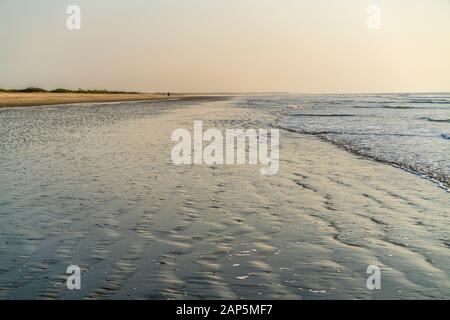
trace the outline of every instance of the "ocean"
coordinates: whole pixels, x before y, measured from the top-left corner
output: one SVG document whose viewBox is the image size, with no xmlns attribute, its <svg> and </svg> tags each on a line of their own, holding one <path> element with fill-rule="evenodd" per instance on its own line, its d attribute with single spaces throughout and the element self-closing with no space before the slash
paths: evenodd
<svg viewBox="0 0 450 320">
<path fill-rule="evenodd" d="M 409 94 L 335 95 L 269 95 L 254 97 L 246 97 L 238 103 L 243 107 L 269 108 L 274 112 L 280 114 L 279 119 L 275 125 L 284 129 L 306 134 L 315 135 L 323 139 L 358 155 L 405 169 L 434 181 L 442 188 L 450 189 L 450 94 L 445 92 L 440 94 Z"/>
</svg>

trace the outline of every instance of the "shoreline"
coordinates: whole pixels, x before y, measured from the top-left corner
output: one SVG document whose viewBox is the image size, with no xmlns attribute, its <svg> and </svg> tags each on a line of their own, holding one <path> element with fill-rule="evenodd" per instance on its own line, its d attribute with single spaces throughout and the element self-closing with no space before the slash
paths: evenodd
<svg viewBox="0 0 450 320">
<path fill-rule="evenodd" d="M 446 191 L 448 193 L 450 193 L 450 181 L 442 176 L 433 176 L 433 174 L 425 171 L 422 171 L 409 165 L 386 161 L 378 157 L 368 155 L 360 152 L 350 147 L 338 142 L 328 138 L 321 133 L 312 133 L 304 132 L 293 129 L 287 128 L 279 125 L 280 119 L 276 119 L 272 126 L 279 129 L 284 131 L 289 132 L 315 137 L 322 141 L 331 145 L 350 154 L 361 158 L 367 160 L 377 163 L 387 165 L 396 168 L 414 175 L 431 182 L 435 184 L 439 188 Z"/>
<path fill-rule="evenodd" d="M 320 134 L 314 134 L 302 132 L 282 127 L 278 127 L 279 129 L 284 131 L 318 138 L 319 140 L 346 152 L 350 154 L 361 158 L 362 159 L 372 161 L 376 163 L 390 166 L 396 168 L 414 175 L 431 182 L 435 184 L 439 188 L 446 191 L 446 192 L 450 193 L 450 184 L 444 179 L 440 179 L 432 176 L 431 174 L 422 172 L 419 170 L 406 165 L 399 164 L 394 162 L 389 162 L 376 157 L 372 157 L 361 153 L 343 144 L 338 143 L 332 140 L 328 139 Z"/>
<path fill-rule="evenodd" d="M 394 167 L 414 175 L 431 182 L 435 184 L 439 188 L 444 190 L 448 193 L 450 193 L 450 184 L 446 179 L 438 177 L 433 177 L 432 174 L 426 172 L 422 172 L 418 169 L 408 165 L 399 163 L 386 161 L 380 158 L 363 154 L 345 145 L 329 139 L 328 140 L 325 136 L 310 134 L 319 138 L 319 139 L 351 154 L 366 160 L 374 161 L 374 162 Z M 309 135 L 305 133 L 301 134 Z"/>
<path fill-rule="evenodd" d="M 165 94 L 149 93 L 141 93 L 135 94 L 123 93 L 108 93 L 104 94 L 82 93 L 22 93 L 0 92 L 0 109 L 11 107 L 28 107 L 41 106 L 62 105 L 80 103 L 92 103 L 115 102 L 140 101 L 165 100 L 178 99 L 183 99 L 203 97 L 208 95 L 184 94 L 172 94 L 169 96 Z"/>
</svg>

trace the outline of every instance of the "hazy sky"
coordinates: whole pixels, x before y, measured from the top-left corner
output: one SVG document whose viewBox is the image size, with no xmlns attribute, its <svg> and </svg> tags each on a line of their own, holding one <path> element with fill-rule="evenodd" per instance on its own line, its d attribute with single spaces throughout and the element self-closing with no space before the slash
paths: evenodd
<svg viewBox="0 0 450 320">
<path fill-rule="evenodd" d="M 0 87 L 8 88 L 29 86 L 83 88 L 101 88 L 148 91 L 220 92 L 290 91 L 295 92 L 363 92 L 450 91 L 450 0 L 107 0 L 0 0 Z M 81 7 L 81 31 L 71 31 L 66 28 L 66 9 L 71 3 Z M 367 7 L 376 3 L 381 9 L 381 30 L 372 30 L 367 27 Z"/>
</svg>

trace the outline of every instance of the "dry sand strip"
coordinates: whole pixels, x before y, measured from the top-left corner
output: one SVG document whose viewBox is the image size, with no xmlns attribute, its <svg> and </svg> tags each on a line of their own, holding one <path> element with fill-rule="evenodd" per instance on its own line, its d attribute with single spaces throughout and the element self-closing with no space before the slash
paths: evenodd
<svg viewBox="0 0 450 320">
<path fill-rule="evenodd" d="M 137 101 L 151 100 L 172 99 L 190 98 L 194 95 L 182 94 L 172 94 L 169 96 L 166 94 L 148 93 L 132 94 L 112 94 L 108 93 L 104 94 L 63 93 L 18 93 L 4 92 L 0 94 L 0 108 L 5 107 L 37 106 L 44 105 L 52 105 L 76 103 L 101 102 Z"/>
</svg>

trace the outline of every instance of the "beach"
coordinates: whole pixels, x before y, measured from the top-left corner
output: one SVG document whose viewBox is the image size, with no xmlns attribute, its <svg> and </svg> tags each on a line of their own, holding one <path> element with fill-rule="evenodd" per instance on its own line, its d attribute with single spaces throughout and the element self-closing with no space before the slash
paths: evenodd
<svg viewBox="0 0 450 320">
<path fill-rule="evenodd" d="M 109 104 L 80 104 L 73 106 L 6 108 L 0 110 L 0 299 L 7 299 L 373 299 L 450 299 L 450 194 L 430 181 L 412 173 L 347 152 L 315 136 L 284 130 L 280 130 L 280 167 L 277 175 L 261 176 L 259 165 L 175 165 L 171 162 L 172 132 L 180 128 L 192 129 L 195 120 L 202 120 L 204 128 L 268 128 L 279 121 L 276 114 L 260 109 L 243 107 L 230 97 L 211 97 L 182 101 L 143 101 Z M 82 274 L 82 290 L 68 291 L 66 285 L 68 265 L 80 265 Z M 381 290 L 367 289 L 367 267 L 372 265 L 381 267 Z"/>
<path fill-rule="evenodd" d="M 94 102 L 107 102 L 130 101 L 155 100 L 182 98 L 190 95 L 176 94 L 171 94 L 169 97 L 167 94 L 147 93 L 110 93 L 100 94 L 78 93 L 52 93 L 48 92 L 42 93 L 24 93 L 4 92 L 0 92 L 0 107 L 36 106 L 43 105 L 52 105 L 78 103 Z"/>
</svg>

